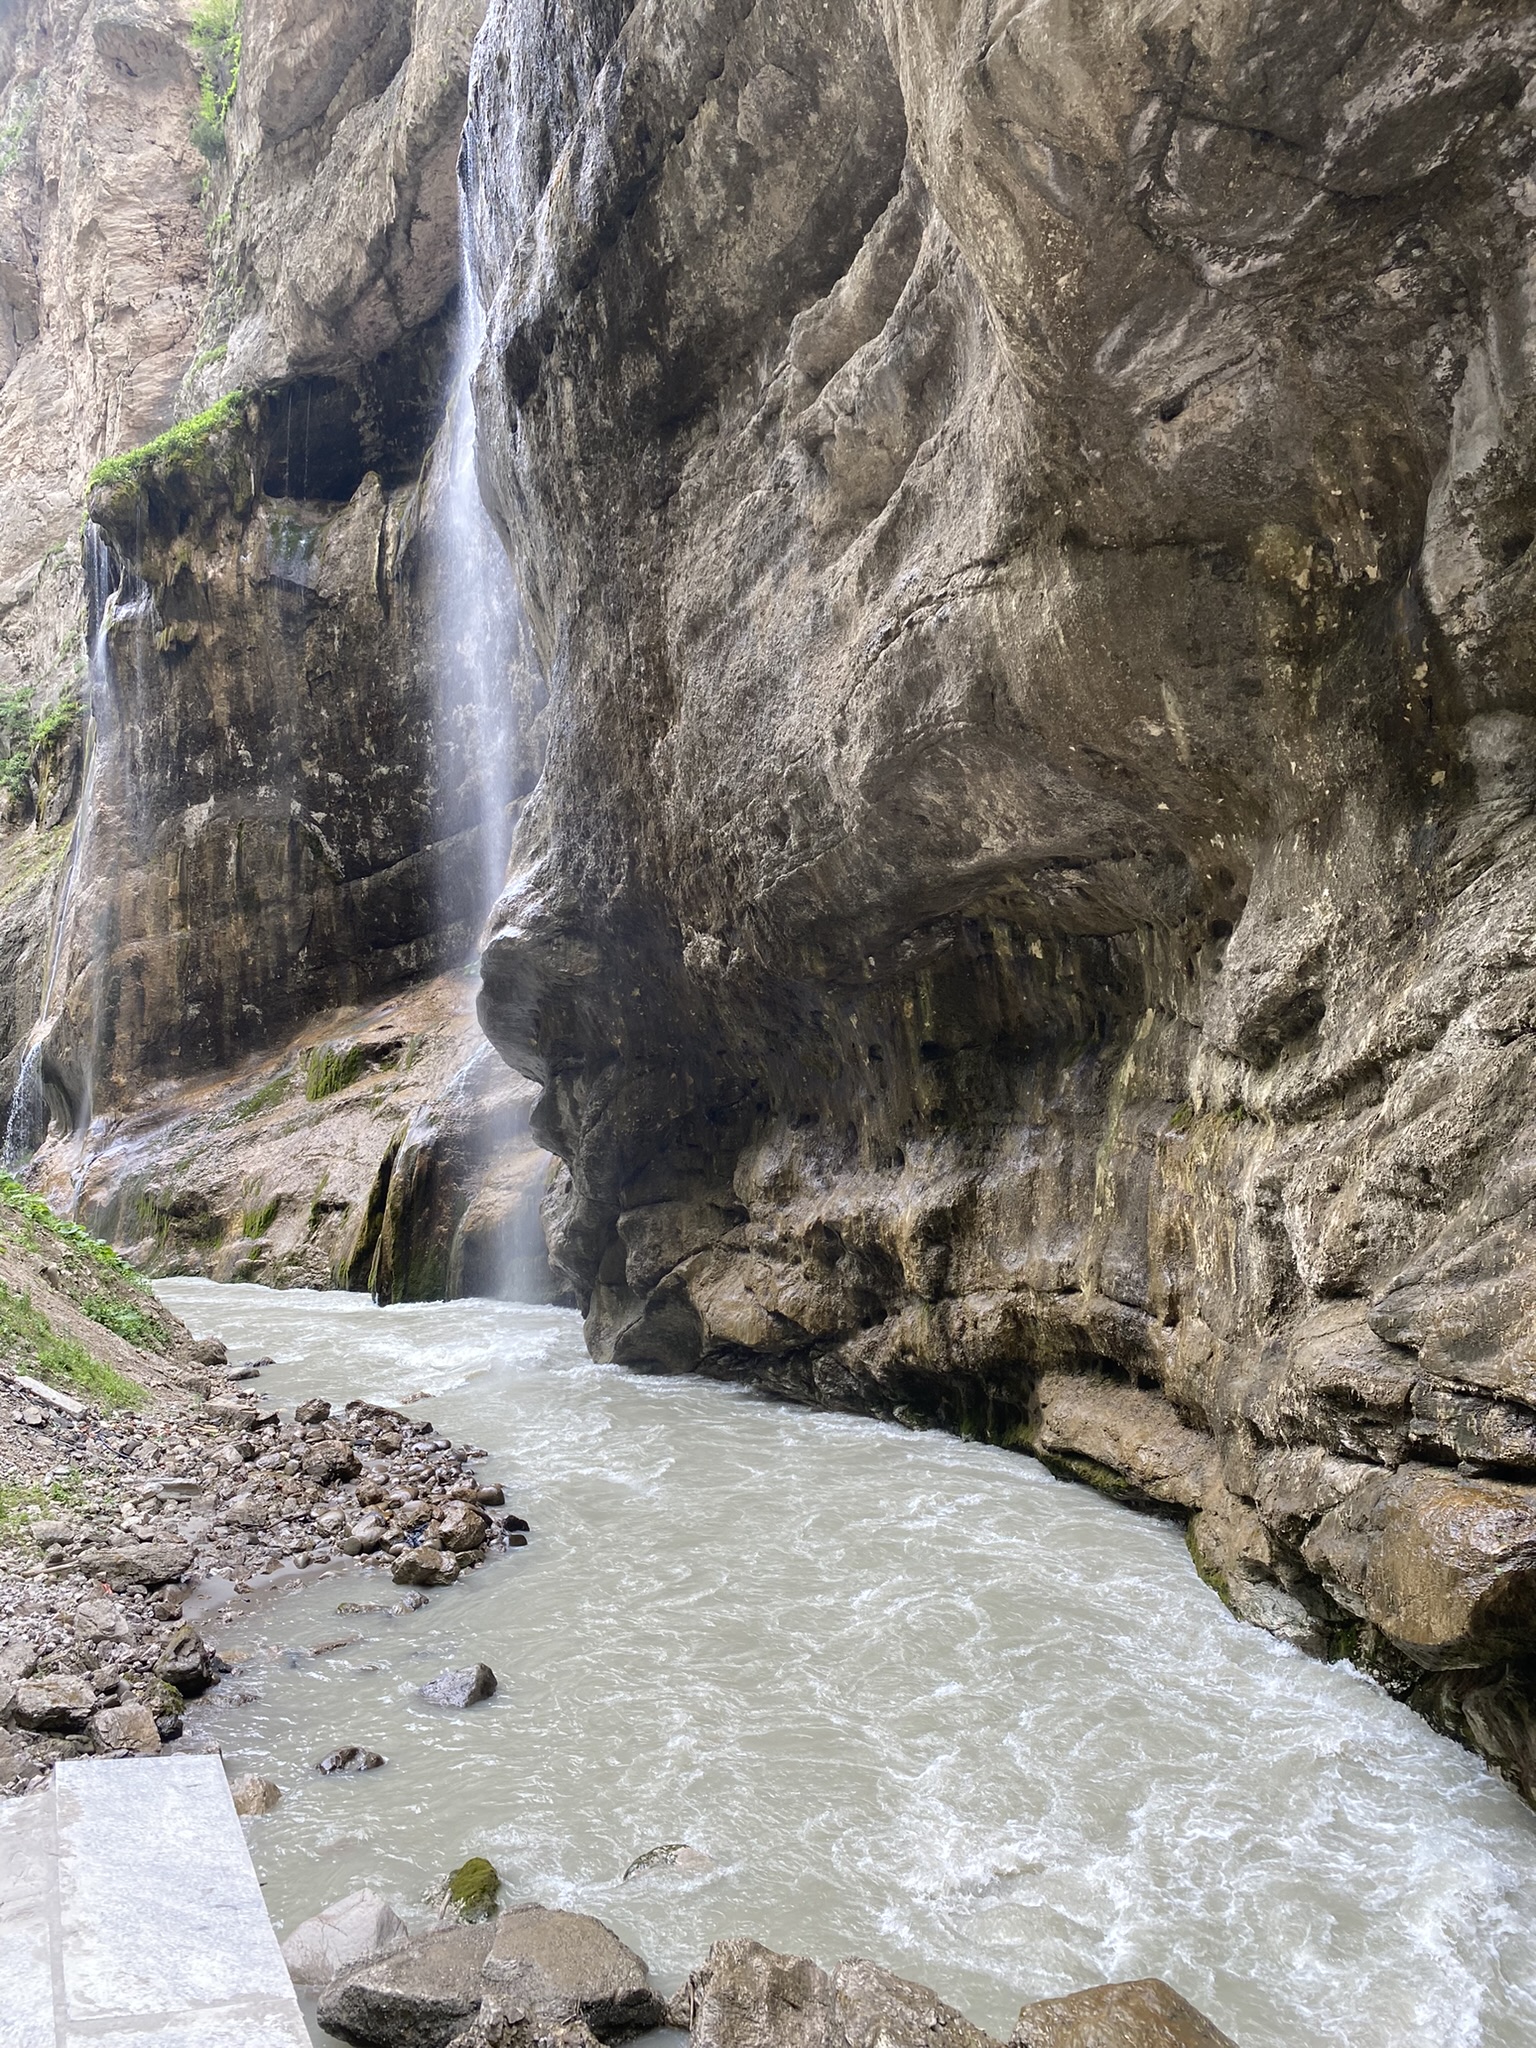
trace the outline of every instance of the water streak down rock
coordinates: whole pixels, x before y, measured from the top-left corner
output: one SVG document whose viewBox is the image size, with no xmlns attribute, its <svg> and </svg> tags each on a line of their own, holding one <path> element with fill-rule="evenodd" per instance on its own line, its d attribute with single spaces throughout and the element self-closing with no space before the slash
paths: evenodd
<svg viewBox="0 0 1536 2048">
<path fill-rule="evenodd" d="M 810 1400 L 1035 1448 L 1059 1471 L 1188 1519 L 1195 1560 L 1239 1612 L 1329 1655 L 1346 1650 L 1536 1789 L 1536 1260 L 1536 695 L 1536 333 L 1532 326 L 1536 7 L 1272 7 L 1245 0 L 990 15 L 954 0 L 668 8 L 570 5 L 556 19 L 497 0 L 477 46 L 469 128 L 473 253 L 489 328 L 477 378 L 482 467 L 551 687 L 550 746 L 483 960 L 482 1019 L 504 1056 L 544 1087 L 534 1129 L 568 1164 L 549 1219 L 596 1353 L 655 1371 L 705 1370 Z"/>
</svg>

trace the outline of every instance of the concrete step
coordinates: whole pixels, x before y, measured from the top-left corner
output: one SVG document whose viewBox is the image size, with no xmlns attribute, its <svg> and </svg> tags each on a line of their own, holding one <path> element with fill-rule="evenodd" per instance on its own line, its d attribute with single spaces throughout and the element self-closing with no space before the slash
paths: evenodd
<svg viewBox="0 0 1536 2048">
<path fill-rule="evenodd" d="M 61 1762 L 48 1792 L 0 1803 L 0 2048 L 286 2048 L 309 2048 L 309 2039 L 264 1905 L 220 1761 L 215 1755 Z"/>
</svg>

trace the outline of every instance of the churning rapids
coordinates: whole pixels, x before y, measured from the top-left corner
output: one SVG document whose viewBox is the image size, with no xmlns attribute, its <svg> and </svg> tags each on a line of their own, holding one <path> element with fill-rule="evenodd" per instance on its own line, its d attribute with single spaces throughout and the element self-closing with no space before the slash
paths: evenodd
<svg viewBox="0 0 1536 2048">
<path fill-rule="evenodd" d="M 650 1380 L 588 1362 L 574 1314 L 486 1302 L 376 1309 L 365 1299 L 175 1281 L 159 1292 L 198 1332 L 279 1361 L 260 1383 L 269 1399 L 432 1396 L 420 1409 L 456 1440 L 480 1443 L 534 1537 L 411 1616 L 337 1618 L 338 1600 L 387 1598 L 383 1574 L 337 1573 L 270 1597 L 223 1637 L 249 1658 L 196 1712 L 193 1735 L 220 1742 L 231 1768 L 275 1776 L 285 1800 L 249 1837 L 279 1931 L 349 1890 L 371 1883 L 420 1921 L 426 1893 L 471 1853 L 491 1856 L 511 1895 L 595 1912 L 642 1952 L 666 1989 L 723 1934 L 742 1933 L 825 1961 L 860 1952 L 926 1983 L 1005 2039 L 1021 2002 L 1110 1977 L 1164 1974 L 1247 2048 L 1527 2048 L 1536 2037 L 1536 1818 L 1484 1770 L 1346 1667 L 1322 1667 L 1232 1619 L 1192 1572 L 1177 1529 L 1127 1513 L 1003 1450 L 768 1403 L 701 1380 Z M 444 1666 L 481 1659 L 501 1676 L 495 1699 L 459 1716 L 425 1708 L 413 1689 Z M 716 1860 L 711 1874 L 621 1873 L 647 1847 L 685 1840 Z M 362 1778 L 322 1779 L 308 1766 L 340 1740 L 377 1746 L 389 1766 Z M 308 1649 L 351 1632 L 362 1640 L 315 1658 Z"/>
</svg>

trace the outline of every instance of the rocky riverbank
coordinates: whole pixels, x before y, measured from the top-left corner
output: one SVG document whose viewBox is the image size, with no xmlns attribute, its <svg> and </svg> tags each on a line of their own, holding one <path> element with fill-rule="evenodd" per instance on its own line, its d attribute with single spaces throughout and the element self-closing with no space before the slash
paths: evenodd
<svg viewBox="0 0 1536 2048">
<path fill-rule="evenodd" d="M 93 1753 L 150 1755 L 182 1735 L 184 1702 L 206 1691 L 228 1669 L 199 1629 L 199 1617 L 284 1575 L 353 1563 L 383 1571 L 401 1588 L 445 1587 L 497 1550 L 526 1544 L 526 1522 L 506 1512 L 502 1487 L 482 1482 L 477 1447 L 451 1445 L 425 1417 L 354 1400 L 337 1413 L 318 1395 L 288 1413 L 262 1404 L 259 1361 L 230 1361 L 218 1340 L 192 1341 L 173 1317 L 164 1319 L 189 1364 L 177 1394 L 133 1388 L 134 1407 L 78 1396 L 11 1373 L 13 1398 L 0 1417 L 0 1449 L 8 1479 L 0 1496 L 0 1790 L 18 1794 L 39 1783 L 60 1757 Z"/>
<path fill-rule="evenodd" d="M 845 1959 L 828 1972 L 810 1958 L 779 1954 L 748 1938 L 718 1940 L 669 2002 L 653 1986 L 647 1964 L 600 1920 L 519 1902 L 488 1924 L 439 1926 L 412 1938 L 382 1898 L 360 1892 L 295 1930 L 283 1949 L 296 1981 L 319 1992 L 318 2021 L 327 2033 L 367 2048 L 599 2048 L 663 2026 L 688 2033 L 696 2048 L 999 2048 L 998 2042 L 928 1990 L 862 1958 Z M 1228 2037 L 1161 1979 L 1101 1985 L 1022 2007 L 1010 2048 L 1234 2048 Z"/>
</svg>

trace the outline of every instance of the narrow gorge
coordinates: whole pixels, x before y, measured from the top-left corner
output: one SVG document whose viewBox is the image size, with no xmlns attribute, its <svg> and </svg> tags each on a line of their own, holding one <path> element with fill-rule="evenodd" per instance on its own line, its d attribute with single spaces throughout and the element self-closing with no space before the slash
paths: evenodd
<svg viewBox="0 0 1536 2048">
<path fill-rule="evenodd" d="M 0 31 L 0 1181 L 105 1242 L 190 1319 L 234 1282 L 407 1304 L 500 1302 L 476 1343 L 580 1326 L 590 1360 L 1011 1450 L 1160 1524 L 1234 1616 L 1321 1663 L 1358 1670 L 1536 1805 L 1536 13 L 1527 0 L 1019 0 L 667 0 L 14 0 Z M 198 1395 L 197 1360 L 167 1337 L 163 1357 Z"/>
</svg>

